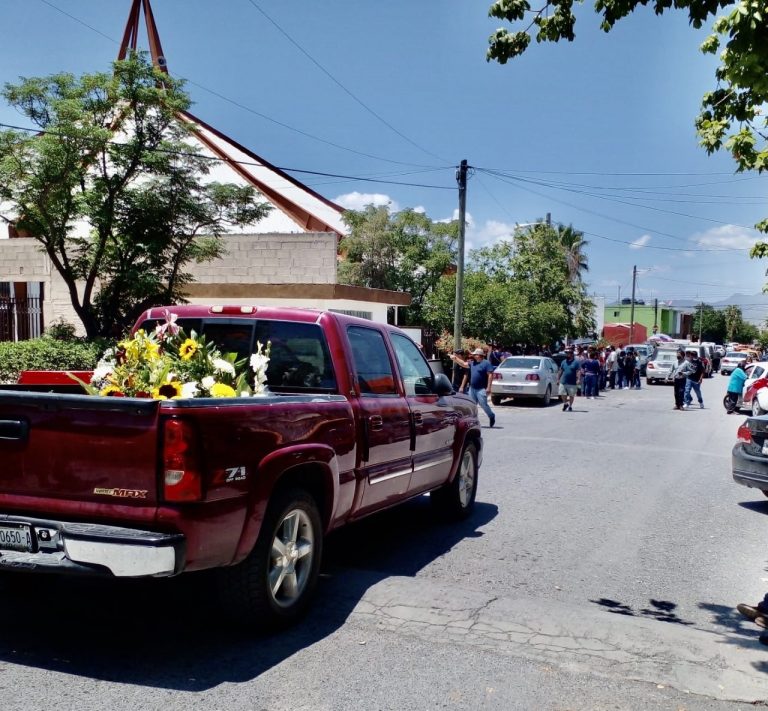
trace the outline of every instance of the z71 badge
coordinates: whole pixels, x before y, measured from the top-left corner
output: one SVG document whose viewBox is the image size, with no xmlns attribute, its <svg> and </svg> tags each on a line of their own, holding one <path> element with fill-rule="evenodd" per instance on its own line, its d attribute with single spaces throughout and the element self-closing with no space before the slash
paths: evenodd
<svg viewBox="0 0 768 711">
<path fill-rule="evenodd" d="M 215 477 L 215 482 L 219 484 L 223 484 L 237 482 L 246 480 L 247 476 L 247 471 L 245 466 L 240 466 L 236 467 L 231 467 L 218 471 Z"/>
</svg>

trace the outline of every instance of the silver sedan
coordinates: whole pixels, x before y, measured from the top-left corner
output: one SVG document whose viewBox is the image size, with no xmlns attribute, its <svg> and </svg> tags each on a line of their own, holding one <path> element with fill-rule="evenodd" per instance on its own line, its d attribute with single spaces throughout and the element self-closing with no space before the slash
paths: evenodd
<svg viewBox="0 0 768 711">
<path fill-rule="evenodd" d="M 505 359 L 494 371 L 491 388 L 491 400 L 494 405 L 498 405 L 506 398 L 525 398 L 538 399 L 544 406 L 548 405 L 551 398 L 557 396 L 557 367 L 551 358 L 535 356 L 512 356 Z"/>
</svg>

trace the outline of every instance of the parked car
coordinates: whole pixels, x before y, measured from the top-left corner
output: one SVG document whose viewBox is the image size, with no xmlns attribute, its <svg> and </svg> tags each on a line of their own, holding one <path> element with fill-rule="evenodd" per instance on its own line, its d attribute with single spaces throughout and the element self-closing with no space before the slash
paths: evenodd
<svg viewBox="0 0 768 711">
<path fill-rule="evenodd" d="M 647 365 L 653 353 L 654 348 L 651 344 L 629 344 L 624 347 L 624 350 L 633 349 L 637 358 L 640 376 L 646 376 Z"/>
<path fill-rule="evenodd" d="M 763 362 L 754 363 L 747 365 L 746 370 L 748 377 L 743 387 L 740 406 L 738 407 L 748 410 L 752 415 L 757 416 L 765 414 L 768 410 L 768 361 L 761 361 Z"/>
<path fill-rule="evenodd" d="M 732 475 L 735 482 L 745 486 L 759 489 L 768 497 L 768 416 L 749 417 L 737 430 L 737 441 L 732 450 Z"/>
<path fill-rule="evenodd" d="M 745 353 L 738 351 L 728 351 L 725 356 L 721 359 L 720 366 L 720 371 L 722 375 L 730 375 L 740 362 L 746 361 L 747 357 Z"/>
<path fill-rule="evenodd" d="M 340 314 L 299 309 L 187 305 L 146 311 L 135 326 L 149 332 L 172 314 L 177 326 L 211 340 L 223 351 L 249 357 L 258 342 L 272 344 L 266 375 L 269 395 L 258 397 L 212 397 L 162 400 L 24 391 L 25 385 L 0 392 L 0 571 L 21 575 L 40 572 L 118 577 L 164 577 L 210 568 L 218 577 L 216 610 L 227 612 L 242 624 L 269 625 L 294 621 L 307 607 L 319 574 L 324 535 L 342 525 L 427 492 L 438 509 L 455 518 L 467 517 L 474 506 L 483 445 L 476 407 L 467 396 L 454 394 L 447 376 L 433 373 L 417 345 L 397 328 Z"/>
<path fill-rule="evenodd" d="M 674 368 L 677 364 L 677 348 L 663 348 L 659 347 L 655 351 L 653 355 L 647 363 L 646 375 L 646 379 L 648 386 L 657 382 L 664 382 L 669 376 Z"/>
<path fill-rule="evenodd" d="M 530 356 L 509 356 L 495 370 L 492 377 L 491 392 L 491 400 L 494 405 L 500 405 L 505 398 L 524 399 L 538 399 L 543 406 L 547 406 L 552 398 L 557 396 L 557 367 L 552 359 L 548 357 Z"/>
</svg>

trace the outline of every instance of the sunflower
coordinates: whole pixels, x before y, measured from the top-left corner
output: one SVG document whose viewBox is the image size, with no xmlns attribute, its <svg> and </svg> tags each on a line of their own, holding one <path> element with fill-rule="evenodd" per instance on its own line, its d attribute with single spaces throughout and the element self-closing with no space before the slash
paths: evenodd
<svg viewBox="0 0 768 711">
<path fill-rule="evenodd" d="M 223 383 L 215 383 L 210 389 L 210 393 L 212 397 L 236 397 L 236 391 L 230 386 Z"/>
<path fill-rule="evenodd" d="M 189 361 L 195 354 L 199 348 L 198 342 L 191 338 L 187 338 L 182 344 L 179 349 L 179 355 L 182 360 Z"/>
<path fill-rule="evenodd" d="M 118 386 L 114 384 L 108 384 L 99 391 L 99 395 L 103 396 L 120 397 L 125 397 L 125 394 L 122 389 Z"/>
<path fill-rule="evenodd" d="M 152 390 L 152 398 L 157 400 L 176 399 L 181 397 L 182 393 L 182 384 L 178 381 L 170 381 Z"/>
</svg>

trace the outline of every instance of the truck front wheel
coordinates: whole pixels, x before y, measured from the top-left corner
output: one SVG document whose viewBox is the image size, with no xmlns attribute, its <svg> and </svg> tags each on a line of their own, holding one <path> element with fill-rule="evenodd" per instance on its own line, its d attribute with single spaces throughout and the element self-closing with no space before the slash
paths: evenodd
<svg viewBox="0 0 768 711">
<path fill-rule="evenodd" d="M 317 581 L 322 554 L 322 526 L 316 502 L 305 490 L 289 489 L 278 493 L 268 507 L 259 537 L 253 551 L 242 563 L 219 571 L 219 592 L 225 608 L 239 621 L 264 629 L 274 628 L 290 624 L 303 614 L 309 603 Z"/>
<path fill-rule="evenodd" d="M 430 497 L 431 501 L 438 511 L 450 518 L 459 520 L 467 518 L 471 513 L 474 506 L 477 491 L 478 481 L 477 450 L 476 445 L 470 442 L 465 447 L 462 453 L 458 471 L 452 482 L 438 489 L 431 492 Z"/>
</svg>

